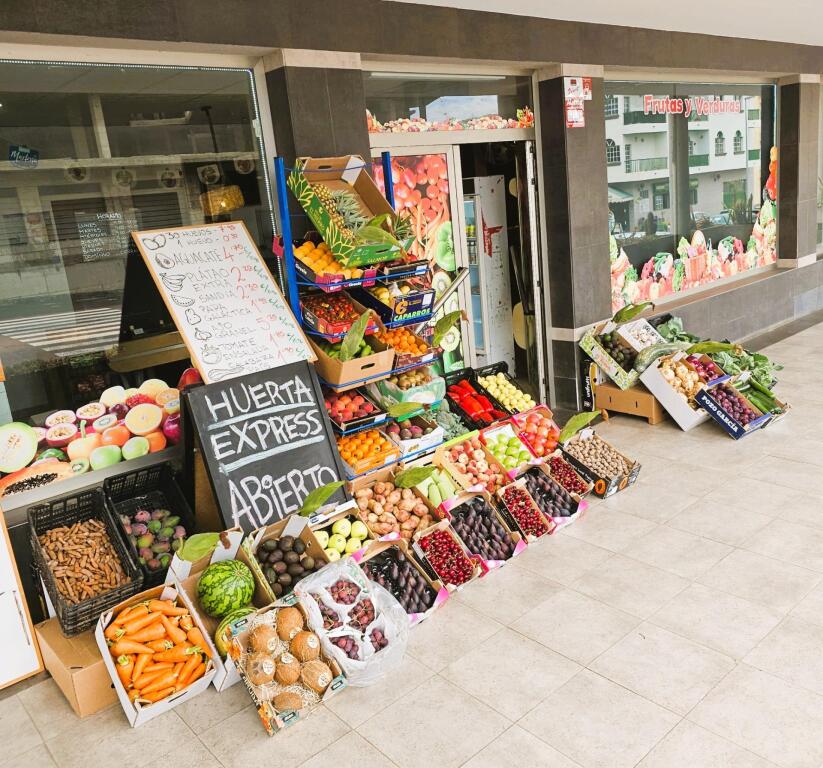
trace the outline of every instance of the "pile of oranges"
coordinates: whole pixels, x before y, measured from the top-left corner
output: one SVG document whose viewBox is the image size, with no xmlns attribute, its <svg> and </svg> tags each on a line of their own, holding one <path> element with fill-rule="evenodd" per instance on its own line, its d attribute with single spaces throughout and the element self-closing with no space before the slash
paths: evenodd
<svg viewBox="0 0 823 768">
<path fill-rule="evenodd" d="M 405 328 L 402 327 L 394 329 L 386 330 L 376 335 L 379 341 L 388 346 L 393 347 L 398 354 L 421 355 L 427 353 L 429 349 L 428 345 Z"/>
<path fill-rule="evenodd" d="M 366 430 L 336 439 L 339 452 L 344 461 L 352 467 L 365 460 L 378 457 L 390 451 L 394 446 L 377 430 Z"/>
<path fill-rule="evenodd" d="M 306 241 L 294 249 L 295 256 L 318 275 L 324 273 L 341 275 L 346 279 L 357 279 L 363 276 L 363 270 L 355 268 L 346 268 L 334 258 L 328 245 L 324 241 L 316 245 L 310 241 Z"/>
</svg>

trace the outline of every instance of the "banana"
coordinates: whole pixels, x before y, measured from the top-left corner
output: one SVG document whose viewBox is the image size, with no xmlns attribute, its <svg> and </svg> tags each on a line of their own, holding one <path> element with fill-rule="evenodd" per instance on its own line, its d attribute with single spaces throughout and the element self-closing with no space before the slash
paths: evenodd
<svg viewBox="0 0 823 768">
<path fill-rule="evenodd" d="M 181 290 L 183 286 L 183 282 L 185 278 L 185 275 L 170 275 L 167 273 L 160 273 L 160 278 L 165 287 L 172 292 L 176 292 Z"/>
</svg>

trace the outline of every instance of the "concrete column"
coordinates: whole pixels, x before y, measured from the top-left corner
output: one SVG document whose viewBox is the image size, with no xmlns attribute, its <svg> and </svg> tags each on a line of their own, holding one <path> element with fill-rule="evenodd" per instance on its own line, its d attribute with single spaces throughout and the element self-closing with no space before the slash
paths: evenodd
<svg viewBox="0 0 823 768">
<path fill-rule="evenodd" d="M 605 154 L 604 87 L 602 69 L 572 65 L 563 65 L 539 73 L 539 119 L 537 140 L 541 148 L 544 194 L 542 215 L 545 221 L 548 284 L 551 310 L 554 402 L 561 407 L 578 408 L 578 372 L 581 354 L 577 345 L 575 329 L 610 316 L 610 290 L 607 173 Z M 592 99 L 585 102 L 585 127 L 566 128 L 563 76 L 587 76 L 592 75 Z"/>
<path fill-rule="evenodd" d="M 778 185 L 778 238 L 777 242 L 778 266 L 784 268 L 801 267 L 816 262 L 817 226 L 817 174 L 820 130 L 819 117 L 821 90 L 819 75 L 800 75 L 782 79 L 779 83 L 778 118 L 779 122 Z"/>
</svg>

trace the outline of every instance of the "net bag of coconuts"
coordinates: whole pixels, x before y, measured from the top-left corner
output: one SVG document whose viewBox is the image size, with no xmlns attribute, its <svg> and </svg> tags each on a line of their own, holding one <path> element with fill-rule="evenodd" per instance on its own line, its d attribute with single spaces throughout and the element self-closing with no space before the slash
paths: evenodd
<svg viewBox="0 0 823 768">
<path fill-rule="evenodd" d="M 358 564 L 349 558 L 328 564 L 319 571 L 302 579 L 295 587 L 295 594 L 306 612 L 308 624 L 320 638 L 324 652 L 339 663 L 347 679 L 347 685 L 366 686 L 373 684 L 400 665 L 408 643 L 409 621 L 407 613 L 390 592 L 368 579 Z"/>
</svg>

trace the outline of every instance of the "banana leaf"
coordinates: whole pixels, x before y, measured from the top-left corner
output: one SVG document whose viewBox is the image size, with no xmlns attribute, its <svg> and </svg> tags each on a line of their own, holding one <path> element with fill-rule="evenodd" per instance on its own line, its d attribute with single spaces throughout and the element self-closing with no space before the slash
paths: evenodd
<svg viewBox="0 0 823 768">
<path fill-rule="evenodd" d="M 372 310 L 367 310 L 355 321 L 354 321 L 342 341 L 339 358 L 341 362 L 349 361 L 355 356 L 365 335 Z"/>
<path fill-rule="evenodd" d="M 414 467 L 399 473 L 395 477 L 394 485 L 398 488 L 410 488 L 419 484 L 429 478 L 436 471 L 436 467 L 432 465 L 424 466 Z"/>
<path fill-rule="evenodd" d="M 408 401 L 410 402 L 400 402 L 394 403 L 387 408 L 387 412 L 390 417 L 396 419 L 402 419 L 410 415 L 421 411 L 423 406 L 420 403 Z"/>
<path fill-rule="evenodd" d="M 196 561 L 213 551 L 217 545 L 220 537 L 220 533 L 197 533 L 188 537 L 177 554 L 180 559 L 191 562 Z"/>
<path fill-rule="evenodd" d="M 562 429 L 558 441 L 561 445 L 601 415 L 601 410 L 596 410 L 589 412 L 582 412 L 575 415 L 570 418 Z"/>
<path fill-rule="evenodd" d="M 339 488 L 343 486 L 343 481 L 333 481 L 317 488 L 310 492 L 304 500 L 299 512 L 300 516 L 309 516 L 318 510 Z"/>
<path fill-rule="evenodd" d="M 634 319 L 648 309 L 653 308 L 654 304 L 651 302 L 644 302 L 640 304 L 628 304 L 616 312 L 612 319 L 617 324 L 624 324 Z"/>
</svg>

